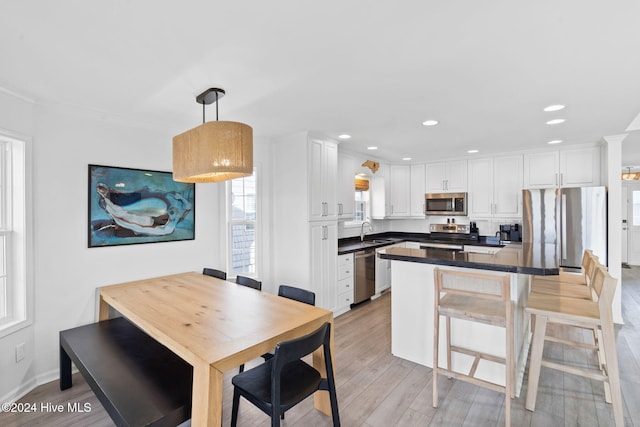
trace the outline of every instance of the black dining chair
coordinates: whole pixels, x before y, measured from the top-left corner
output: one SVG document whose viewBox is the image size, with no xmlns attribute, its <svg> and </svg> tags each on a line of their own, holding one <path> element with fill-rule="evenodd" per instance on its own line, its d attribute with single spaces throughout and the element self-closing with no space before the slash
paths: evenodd
<svg viewBox="0 0 640 427">
<path fill-rule="evenodd" d="M 232 378 L 234 389 L 231 422 L 232 427 L 237 426 L 239 403 L 241 395 L 247 400 L 271 417 L 271 426 L 280 426 L 280 418 L 287 411 L 320 389 L 329 392 L 334 427 L 340 426 L 336 392 L 330 348 L 331 323 L 326 322 L 320 328 L 306 336 L 277 344 L 274 357 L 262 364 Z M 322 378 L 320 372 L 300 359 L 305 356 L 312 353 L 322 345 L 326 372 L 326 378 Z"/>
<path fill-rule="evenodd" d="M 287 285 L 280 285 L 278 293 L 279 296 L 287 298 L 315 306 L 315 293 L 307 290 Z"/>
<path fill-rule="evenodd" d="M 249 277 L 239 275 L 237 276 L 236 277 L 236 283 L 240 285 L 250 287 L 254 289 L 262 291 L 261 290 L 262 286 L 262 282 Z M 244 364 L 241 364 L 239 368 L 240 373 L 244 372 Z"/>
<path fill-rule="evenodd" d="M 307 290 L 287 285 L 279 285 L 278 296 L 298 301 L 310 305 L 315 306 L 315 293 Z M 266 353 L 261 356 L 265 361 L 271 359 L 274 355 L 273 350 L 272 352 Z"/>
<path fill-rule="evenodd" d="M 227 274 L 226 276 L 226 272 L 223 271 L 210 268 L 204 268 L 202 274 L 210 276 L 224 280 L 226 280 Z"/>
<path fill-rule="evenodd" d="M 250 287 L 257 290 L 261 290 L 262 286 L 262 282 L 249 277 L 243 276 L 238 275 L 236 278 L 236 282 L 237 284 L 245 286 Z"/>
</svg>

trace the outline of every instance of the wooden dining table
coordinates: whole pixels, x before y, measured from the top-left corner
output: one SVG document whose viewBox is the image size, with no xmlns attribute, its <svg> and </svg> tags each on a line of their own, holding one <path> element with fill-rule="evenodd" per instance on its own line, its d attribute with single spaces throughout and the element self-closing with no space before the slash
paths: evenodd
<svg viewBox="0 0 640 427">
<path fill-rule="evenodd" d="M 192 426 L 220 426 L 222 422 L 223 376 L 225 372 L 258 357 L 274 348 L 278 342 L 302 336 L 315 330 L 326 322 L 333 323 L 333 315 L 330 311 L 194 272 L 190 272 L 101 287 L 99 315 L 100 321 L 109 318 L 111 306 L 141 329 L 193 366 Z M 328 415 L 332 414 L 327 391 L 317 391 L 314 397 L 315 408 Z M 321 349 L 313 353 L 313 366 L 325 376 L 324 359 Z M 333 354 L 333 332 L 330 346 Z"/>
</svg>

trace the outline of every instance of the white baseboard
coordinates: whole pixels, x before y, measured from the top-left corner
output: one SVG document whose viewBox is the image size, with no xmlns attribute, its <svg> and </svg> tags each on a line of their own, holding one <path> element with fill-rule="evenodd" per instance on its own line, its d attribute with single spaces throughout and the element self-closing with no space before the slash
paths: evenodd
<svg viewBox="0 0 640 427">
<path fill-rule="evenodd" d="M 12 403 L 18 400 L 25 395 L 34 389 L 38 385 L 35 377 L 34 377 L 21 384 L 16 388 L 10 391 L 6 394 L 0 398 L 0 402 L 7 403 Z"/>
<path fill-rule="evenodd" d="M 59 369 L 56 368 L 44 373 L 38 375 L 25 381 L 19 386 L 13 390 L 12 390 L 0 398 L 0 402 L 7 403 L 12 403 L 20 399 L 37 387 L 50 382 L 59 380 Z M 72 364 L 72 374 L 78 372 L 77 368 Z"/>
</svg>

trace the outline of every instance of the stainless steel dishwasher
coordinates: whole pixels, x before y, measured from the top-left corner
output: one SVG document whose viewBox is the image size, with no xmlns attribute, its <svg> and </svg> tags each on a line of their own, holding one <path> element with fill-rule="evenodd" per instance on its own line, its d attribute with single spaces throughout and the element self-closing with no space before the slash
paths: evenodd
<svg viewBox="0 0 640 427">
<path fill-rule="evenodd" d="M 356 252 L 355 257 L 355 288 L 354 305 L 369 299 L 375 292 L 375 258 L 376 254 L 375 249 L 369 249 L 360 252 Z"/>
</svg>

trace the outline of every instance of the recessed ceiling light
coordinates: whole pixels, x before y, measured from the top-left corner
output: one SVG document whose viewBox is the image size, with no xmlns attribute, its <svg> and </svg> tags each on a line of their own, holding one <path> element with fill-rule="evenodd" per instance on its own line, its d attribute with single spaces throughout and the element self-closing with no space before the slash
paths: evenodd
<svg viewBox="0 0 640 427">
<path fill-rule="evenodd" d="M 466 152 L 470 154 L 478 153 L 480 151 L 476 149 L 471 149 Z"/>
<path fill-rule="evenodd" d="M 413 159 L 410 157 L 405 157 L 403 158 L 402 159 L 402 160 L 407 161 L 409 161 Z"/>
<path fill-rule="evenodd" d="M 376 146 L 370 146 L 366 148 L 369 150 L 376 150 L 379 148 Z"/>
<path fill-rule="evenodd" d="M 351 135 L 346 134 L 342 134 L 337 137 L 340 139 L 350 139 L 351 137 Z"/>
<path fill-rule="evenodd" d="M 427 120 L 422 123 L 425 126 L 434 126 L 438 124 L 439 122 L 437 120 L 429 119 L 431 120 Z"/>
<path fill-rule="evenodd" d="M 565 108 L 565 105 L 557 104 L 553 105 L 550 105 L 544 108 L 545 113 L 546 112 L 550 112 L 557 111 L 561 110 Z"/>
<path fill-rule="evenodd" d="M 551 125 L 560 124 L 565 122 L 565 119 L 553 119 L 548 121 L 547 120 L 546 124 Z"/>
<path fill-rule="evenodd" d="M 548 144 L 558 144 L 563 142 L 564 141 L 557 139 L 559 140 L 554 140 L 548 141 Z"/>
</svg>

